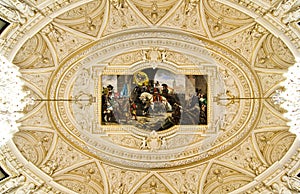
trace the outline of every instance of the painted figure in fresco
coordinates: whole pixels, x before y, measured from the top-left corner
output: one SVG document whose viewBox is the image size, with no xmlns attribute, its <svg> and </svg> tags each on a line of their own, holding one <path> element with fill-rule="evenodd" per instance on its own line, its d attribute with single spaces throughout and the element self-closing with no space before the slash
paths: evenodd
<svg viewBox="0 0 300 194">
<path fill-rule="evenodd" d="M 133 116 L 136 121 L 137 119 L 137 107 L 135 103 L 132 99 L 129 99 L 130 105 L 130 111 L 132 118 Z"/>
<path fill-rule="evenodd" d="M 109 93 L 112 95 L 109 97 L 114 98 L 114 93 L 115 95 L 114 91 L 114 87 L 111 85 L 109 85 L 107 86 L 108 92 Z"/>
<path fill-rule="evenodd" d="M 134 101 L 138 99 L 142 92 L 142 90 L 140 86 L 135 86 L 130 96 L 131 96 L 132 100 L 134 100 Z"/>
<path fill-rule="evenodd" d="M 154 90 L 153 93 L 155 94 L 159 94 L 160 96 L 160 83 L 157 81 L 155 84 Z"/>
<path fill-rule="evenodd" d="M 129 93 L 128 95 L 128 88 L 127 84 L 124 84 L 122 89 L 120 93 L 120 97 L 128 97 Z"/>
<path fill-rule="evenodd" d="M 161 131 L 159 130 L 164 130 L 169 128 L 175 125 L 176 125 L 180 124 L 181 116 L 181 111 L 182 107 L 179 104 L 175 103 L 173 107 L 173 110 L 172 115 L 166 118 L 164 123 L 162 123 L 161 127 L 157 130 Z"/>
<path fill-rule="evenodd" d="M 207 124 L 207 120 L 206 109 L 206 105 L 205 104 L 201 104 L 199 118 L 199 124 Z"/>
<path fill-rule="evenodd" d="M 114 101 L 113 86 L 109 85 L 105 88 L 103 88 L 102 95 L 102 121 L 105 122 L 116 122 L 116 119 L 114 114 L 114 110 L 113 106 L 115 102 Z"/>
<path fill-rule="evenodd" d="M 151 101 L 152 95 L 151 97 L 147 96 L 144 96 L 144 95 L 140 97 L 140 99 L 142 102 L 144 106 L 143 113 L 143 115 L 148 116 L 149 116 L 149 110 L 151 105 Z"/>
<path fill-rule="evenodd" d="M 157 95 L 153 95 L 149 93 L 145 92 L 141 94 L 140 97 L 139 97 L 142 102 L 146 103 L 145 110 L 147 107 L 147 111 L 151 105 L 152 110 L 154 110 L 154 102 L 160 102 L 164 105 L 166 110 L 168 111 L 172 110 L 172 106 L 169 103 L 166 98 L 160 95 L 159 96 Z"/>
<path fill-rule="evenodd" d="M 101 105 L 102 115 L 102 122 L 107 121 L 105 120 L 106 116 L 107 104 L 107 99 L 108 89 L 103 87 L 101 99 L 102 105 L 101 103 L 102 107 Z"/>
<path fill-rule="evenodd" d="M 180 124 L 181 114 L 181 108 L 182 108 L 179 104 L 175 103 L 174 106 L 172 114 L 172 117 L 175 125 L 176 125 Z"/>
<path fill-rule="evenodd" d="M 115 113 L 114 107 L 116 104 L 114 103 L 116 103 L 113 97 L 113 92 L 111 91 L 109 91 L 107 98 L 107 105 L 106 116 L 106 120 L 109 122 L 116 122 Z"/>
<path fill-rule="evenodd" d="M 198 94 L 199 102 L 200 111 L 199 118 L 199 124 L 207 124 L 207 100 L 206 95 L 203 94 L 201 90 L 200 90 Z"/>
<path fill-rule="evenodd" d="M 207 105 L 207 100 L 204 94 L 200 93 L 198 94 L 199 100 L 199 104 L 200 108 L 203 104 L 206 105 Z"/>
<path fill-rule="evenodd" d="M 168 86 L 167 84 L 162 84 L 163 89 L 162 90 L 162 96 L 166 97 L 168 100 L 169 95 L 169 91 Z"/>
</svg>

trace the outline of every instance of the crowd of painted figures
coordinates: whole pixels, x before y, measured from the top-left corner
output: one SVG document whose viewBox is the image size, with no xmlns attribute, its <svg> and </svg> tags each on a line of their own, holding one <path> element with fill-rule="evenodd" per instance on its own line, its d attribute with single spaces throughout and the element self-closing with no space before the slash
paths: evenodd
<svg viewBox="0 0 300 194">
<path fill-rule="evenodd" d="M 163 114 L 168 116 L 165 119 L 166 121 L 159 130 L 162 130 L 170 127 L 170 126 L 182 124 L 185 125 L 203 125 L 207 124 L 207 98 L 205 93 L 200 90 L 196 89 L 195 94 L 187 99 L 184 94 L 175 93 L 174 90 L 169 88 L 167 84 L 161 84 L 158 82 L 150 82 L 149 84 L 137 85 L 134 88 L 128 96 L 120 96 L 120 93 L 114 91 L 114 87 L 111 85 L 102 88 L 102 123 L 105 124 L 114 123 L 125 124 L 129 121 L 135 120 L 137 121 L 141 118 L 161 115 Z"/>
</svg>

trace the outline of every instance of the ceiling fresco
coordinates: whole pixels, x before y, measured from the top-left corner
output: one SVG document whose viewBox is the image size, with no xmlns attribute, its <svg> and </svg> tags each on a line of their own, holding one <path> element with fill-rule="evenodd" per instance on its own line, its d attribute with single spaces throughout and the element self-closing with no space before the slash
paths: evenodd
<svg viewBox="0 0 300 194">
<path fill-rule="evenodd" d="M 0 148 L 0 164 L 5 178 L 0 181 L 0 193 L 66 193 L 149 194 L 272 193 L 300 193 L 300 154 L 299 139 L 289 131 L 288 121 L 284 116 L 285 110 L 271 100 L 278 90 L 283 90 L 281 82 L 285 80 L 284 74 L 300 55 L 299 1 L 291 0 L 284 1 L 212 0 L 90 0 L 86 1 L 72 0 L 43 1 L 39 0 L 15 1 L 4 0 L 0 5 L 0 17 L 11 24 L 0 35 L 1 53 L 19 67 L 28 95 L 34 101 L 23 110 L 24 116 L 18 121 L 21 125 L 11 141 Z"/>
</svg>

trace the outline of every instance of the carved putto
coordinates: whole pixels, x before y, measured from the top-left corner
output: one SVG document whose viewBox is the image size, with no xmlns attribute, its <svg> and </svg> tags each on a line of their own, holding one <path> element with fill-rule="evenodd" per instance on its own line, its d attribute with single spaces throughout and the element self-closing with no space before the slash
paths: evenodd
<svg viewBox="0 0 300 194">
<path fill-rule="evenodd" d="M 113 7 L 119 11 L 120 11 L 120 13 L 124 14 L 124 12 L 122 12 L 122 9 L 125 8 L 126 4 L 125 5 L 125 0 L 111 0 L 111 5 L 112 3 Z"/>
<path fill-rule="evenodd" d="M 24 186 L 21 187 L 16 190 L 15 194 L 30 194 L 34 193 L 35 190 L 36 192 L 37 187 L 34 183 L 30 182 L 31 183 L 25 183 Z"/>
<path fill-rule="evenodd" d="M 19 175 L 21 176 L 14 177 L 10 179 L 6 182 L 0 187 L 0 193 L 9 193 L 16 188 L 20 187 L 20 186 L 24 185 L 25 181 L 26 181 L 26 177 L 23 175 Z"/>
<path fill-rule="evenodd" d="M 45 171 L 48 175 L 52 175 L 57 168 L 58 168 L 58 164 L 57 162 L 53 160 L 50 160 L 46 162 L 42 168 L 43 171 L 44 169 L 44 173 Z"/>
<path fill-rule="evenodd" d="M 1 1 L 0 4 L 0 12 L 1 16 L 3 14 L 7 19 L 12 21 L 13 22 L 19 22 L 22 24 L 24 24 L 27 20 L 27 15 L 28 17 L 32 17 L 36 14 L 35 13 L 32 7 L 31 7 L 27 4 L 18 0 L 13 0 L 15 1 Z"/>
<path fill-rule="evenodd" d="M 300 192 L 300 178 L 298 177 L 291 176 L 287 175 L 286 175 L 282 177 L 283 182 L 287 182 L 286 183 L 289 189 L 296 192 Z"/>
<path fill-rule="evenodd" d="M 185 0 L 185 6 L 184 11 L 185 15 L 190 16 L 192 11 L 194 10 L 199 2 L 199 0 Z"/>
<path fill-rule="evenodd" d="M 298 0 L 282 0 L 278 5 L 277 7 L 272 10 L 273 15 L 277 17 L 281 17 L 283 23 L 286 24 L 296 21 L 300 18 L 300 1 Z"/>
</svg>

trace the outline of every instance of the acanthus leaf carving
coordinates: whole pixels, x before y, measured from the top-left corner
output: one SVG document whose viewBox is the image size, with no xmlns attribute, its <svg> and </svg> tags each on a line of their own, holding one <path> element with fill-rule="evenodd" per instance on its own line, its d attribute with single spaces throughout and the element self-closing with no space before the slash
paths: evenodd
<svg viewBox="0 0 300 194">
<path fill-rule="evenodd" d="M 58 167 L 59 164 L 54 160 L 47 160 L 49 161 L 46 161 L 45 165 L 44 163 L 43 166 L 41 168 L 44 172 L 51 176 Z"/>
<path fill-rule="evenodd" d="M 118 135 L 110 134 L 111 141 L 122 146 L 132 148 L 137 149 L 141 148 L 139 146 L 139 139 L 135 137 L 134 137 L 131 135 L 121 135 L 123 136 Z"/>
<path fill-rule="evenodd" d="M 120 192 L 126 193 L 130 193 L 135 185 L 137 185 L 139 181 L 143 179 L 143 177 L 147 176 L 147 172 L 139 171 L 127 170 L 114 167 L 106 165 L 104 165 L 104 169 L 105 169 L 107 176 L 109 184 L 110 182 L 109 189 L 110 191 L 114 191 L 117 194 L 121 194 Z"/>
<path fill-rule="evenodd" d="M 37 71 L 31 72 L 32 71 L 27 72 L 23 72 L 22 75 L 25 81 L 26 80 L 29 84 L 30 82 L 30 88 L 33 87 L 37 89 L 38 89 L 38 91 L 45 95 L 46 94 L 46 90 L 47 88 L 48 82 L 52 73 L 52 71 L 43 72 L 39 72 L 37 69 Z M 38 102 L 39 99 L 40 101 L 42 97 L 40 95 L 36 94 L 31 94 L 33 98 L 33 100 L 37 100 L 34 102 Z"/>
<path fill-rule="evenodd" d="M 261 92 L 265 93 L 268 92 L 271 88 L 279 84 L 285 79 L 281 73 L 269 73 L 258 71 L 257 73 L 261 81 L 263 91 Z"/>
<path fill-rule="evenodd" d="M 206 36 L 206 34 L 201 23 L 201 17 L 199 13 L 199 6 L 200 2 L 197 0 L 189 0 L 179 5 L 179 7 L 174 11 L 173 11 L 172 15 L 167 18 L 162 24 L 162 26 L 167 26 L 167 27 L 183 29 L 198 33 L 204 36 Z"/>
<path fill-rule="evenodd" d="M 52 124 L 51 126 L 47 113 L 46 106 L 45 104 L 42 106 L 37 110 L 28 116 L 21 119 L 20 122 L 24 126 L 35 126 L 46 127 L 51 128 Z"/>
<path fill-rule="evenodd" d="M 168 172 L 161 172 L 160 174 L 164 179 L 168 180 L 178 193 L 187 194 L 193 194 L 200 193 L 199 188 L 200 181 L 206 166 L 204 163 L 203 165 L 199 165 L 195 167 L 188 169 L 182 170 L 184 169 Z"/>
<path fill-rule="evenodd" d="M 251 140 L 251 138 L 248 138 L 245 142 L 230 152 L 220 158 L 222 161 L 231 163 L 231 164 L 236 166 L 242 169 L 248 170 L 249 172 L 253 173 L 253 176 L 261 174 L 268 166 L 261 161 L 258 156 Z"/>
<path fill-rule="evenodd" d="M 257 128 L 262 128 L 267 127 L 271 128 L 272 127 L 277 127 L 282 126 L 280 127 L 286 126 L 286 121 L 283 117 L 279 117 L 276 115 L 270 110 L 265 106 L 263 106 L 262 111 L 261 117 L 258 123 Z"/>
<path fill-rule="evenodd" d="M 162 180 L 161 180 L 155 175 L 153 175 L 147 179 L 136 191 L 135 193 L 138 194 L 142 194 L 146 192 L 153 194 L 157 193 L 161 193 L 170 194 L 172 193 L 168 187 L 164 184 Z"/>
<path fill-rule="evenodd" d="M 172 0 L 168 0 L 167 3 L 159 1 L 143 2 L 139 0 L 132 0 L 132 2 L 134 5 L 145 18 L 150 22 L 155 25 L 156 24 L 162 19 L 164 18 L 164 16 L 168 14 L 168 12 L 179 2 Z"/>
<path fill-rule="evenodd" d="M 106 35 L 115 32 L 130 28 L 133 28 L 137 26 L 142 27 L 142 26 L 146 27 L 145 23 L 144 23 L 127 3 L 126 1 L 112 0 L 110 1 L 109 16 L 108 21 L 106 27 L 106 28 L 103 33 L 103 35 Z"/>
<path fill-rule="evenodd" d="M 252 53 L 257 43 L 260 39 L 263 34 L 266 33 L 265 29 L 260 26 L 261 25 L 255 24 L 249 28 L 246 29 L 241 31 L 234 34 L 229 37 L 226 37 L 222 39 L 220 39 L 220 43 L 221 42 L 240 54 L 248 60 L 251 60 Z"/>
<path fill-rule="evenodd" d="M 206 181 L 202 192 L 205 193 L 228 193 L 235 190 L 240 187 L 247 184 L 253 180 L 253 177 L 250 176 L 237 171 L 231 168 L 226 167 L 222 165 L 217 164 L 213 164 L 210 168 L 210 169 L 206 177 Z"/>
<path fill-rule="evenodd" d="M 78 36 L 72 32 L 66 31 L 68 30 L 63 29 L 58 26 L 60 24 L 57 24 L 53 22 L 41 30 L 41 33 L 44 35 L 51 41 L 55 51 L 56 51 L 55 56 L 57 56 L 59 61 L 60 61 L 74 51 L 92 41 L 89 39 Z"/>
<path fill-rule="evenodd" d="M 42 164 L 41 163 L 41 168 L 48 174 L 54 176 L 55 176 L 55 174 L 63 169 L 71 166 L 85 160 L 86 160 L 90 159 L 82 153 L 76 150 L 69 145 L 60 138 L 59 137 L 56 143 L 56 147 L 53 151 L 52 153 L 48 153 L 49 159 Z"/>
</svg>

